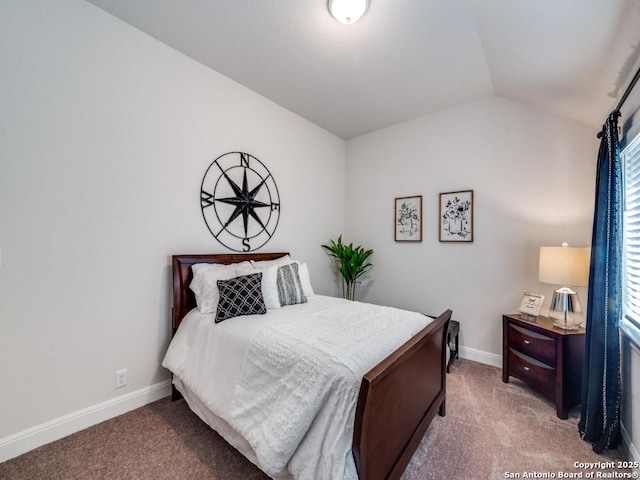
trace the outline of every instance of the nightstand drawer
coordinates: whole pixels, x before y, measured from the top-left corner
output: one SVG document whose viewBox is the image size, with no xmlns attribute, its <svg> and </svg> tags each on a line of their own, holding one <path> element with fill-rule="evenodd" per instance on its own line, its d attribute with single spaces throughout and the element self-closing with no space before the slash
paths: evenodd
<svg viewBox="0 0 640 480">
<path fill-rule="evenodd" d="M 510 368 L 510 374 L 522 380 L 548 397 L 553 399 L 555 394 L 555 383 L 556 369 L 549 366 L 513 349 L 509 348 L 508 357 Z"/>
<path fill-rule="evenodd" d="M 513 348 L 549 365 L 556 365 L 556 343 L 554 339 L 509 323 L 507 332 L 508 338 L 508 345 Z"/>
</svg>

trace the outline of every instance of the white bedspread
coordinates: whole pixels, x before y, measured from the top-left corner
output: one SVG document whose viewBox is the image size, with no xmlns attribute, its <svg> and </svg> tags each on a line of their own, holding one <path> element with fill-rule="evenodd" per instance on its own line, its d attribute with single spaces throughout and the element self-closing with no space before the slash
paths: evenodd
<svg viewBox="0 0 640 480">
<path fill-rule="evenodd" d="M 363 375 L 427 324 L 431 319 L 413 312 L 316 295 L 307 304 L 284 307 L 261 315 L 234 318 L 215 325 L 211 315 L 189 314 L 174 337 L 163 363 L 214 413 L 226 421 L 249 443 L 256 455 L 258 466 L 269 475 L 275 477 L 287 471 L 297 479 L 328 480 L 357 478 L 351 450 L 356 402 Z"/>
</svg>

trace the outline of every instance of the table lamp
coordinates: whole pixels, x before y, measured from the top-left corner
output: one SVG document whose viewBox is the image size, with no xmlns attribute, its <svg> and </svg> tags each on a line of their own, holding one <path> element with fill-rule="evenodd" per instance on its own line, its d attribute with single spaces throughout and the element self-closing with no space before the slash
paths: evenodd
<svg viewBox="0 0 640 480">
<path fill-rule="evenodd" d="M 582 310 L 577 293 L 569 287 L 574 286 L 584 287 L 588 285 L 589 277 L 590 247 L 569 247 L 566 243 L 559 247 L 540 247 L 539 273 L 539 282 L 562 285 L 562 287 L 554 291 L 549 312 L 549 316 L 557 327 L 568 330 L 578 329 L 585 319 L 580 314 Z"/>
</svg>

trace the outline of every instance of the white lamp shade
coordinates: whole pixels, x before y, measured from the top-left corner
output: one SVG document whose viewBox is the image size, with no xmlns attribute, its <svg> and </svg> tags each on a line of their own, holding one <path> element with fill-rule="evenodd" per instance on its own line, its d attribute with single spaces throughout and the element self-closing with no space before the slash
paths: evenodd
<svg viewBox="0 0 640 480">
<path fill-rule="evenodd" d="M 330 12 L 340 23 L 347 24 L 352 24 L 359 20 L 367 10 L 369 5 L 369 0 L 328 0 L 328 8 Z"/>
<path fill-rule="evenodd" d="M 568 286 L 587 286 L 589 279 L 590 247 L 566 247 L 540 247 L 539 274 L 539 282 Z"/>
</svg>

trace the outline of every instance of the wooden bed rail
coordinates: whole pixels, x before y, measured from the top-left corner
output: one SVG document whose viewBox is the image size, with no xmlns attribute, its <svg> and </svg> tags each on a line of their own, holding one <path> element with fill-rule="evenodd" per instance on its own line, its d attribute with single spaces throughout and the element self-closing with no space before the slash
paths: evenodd
<svg viewBox="0 0 640 480">
<path fill-rule="evenodd" d="M 447 310 L 364 376 L 362 382 L 356 410 L 354 430 L 353 453 L 360 480 L 391 480 L 400 478 L 436 412 L 444 417 L 446 390 L 445 380 L 446 354 L 446 332 L 452 312 Z"/>
</svg>

